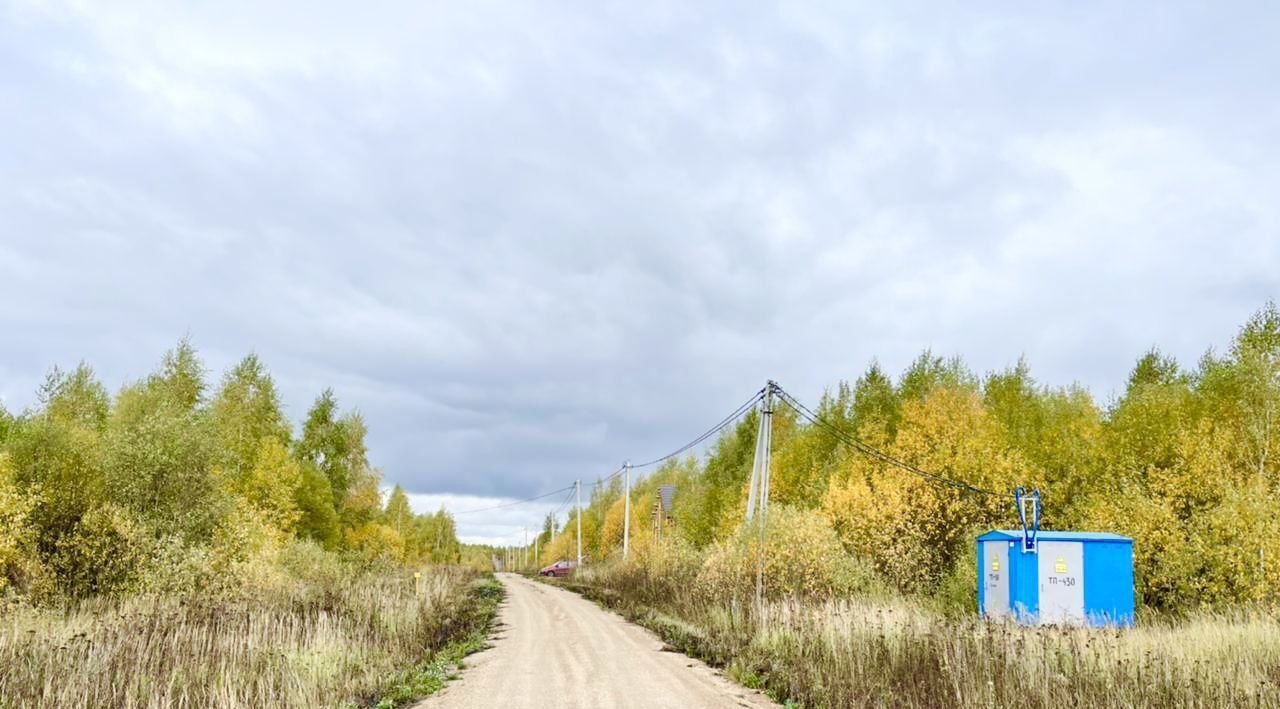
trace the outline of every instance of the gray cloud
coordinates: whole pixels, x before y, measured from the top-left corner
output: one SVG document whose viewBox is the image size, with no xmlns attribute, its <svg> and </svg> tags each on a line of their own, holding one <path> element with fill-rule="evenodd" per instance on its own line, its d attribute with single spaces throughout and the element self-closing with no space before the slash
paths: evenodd
<svg viewBox="0 0 1280 709">
<path fill-rule="evenodd" d="M 48 365 L 89 359 L 112 386 L 134 377 L 188 331 L 216 370 L 255 350 L 271 364 L 295 418 L 324 385 L 368 416 L 374 457 L 388 479 L 423 495 L 525 496 L 610 471 L 622 459 L 660 453 L 705 428 L 771 376 L 810 398 L 840 378 L 854 378 L 874 356 L 896 371 L 923 348 L 963 355 L 979 371 L 1003 367 L 1024 353 L 1042 381 L 1087 384 L 1101 397 L 1118 387 L 1136 355 L 1155 343 L 1190 362 L 1280 289 L 1274 79 L 1280 59 L 1267 34 L 1277 15 L 1269 5 L 1030 6 L 996 8 L 789 3 L 747 12 L 736 4 L 571 7 L 484 3 L 449 8 L 392 3 L 329 12 L 307 5 L 0 4 L 0 323 L 5 336 L 0 392 L 11 409 L 26 404 Z"/>
</svg>

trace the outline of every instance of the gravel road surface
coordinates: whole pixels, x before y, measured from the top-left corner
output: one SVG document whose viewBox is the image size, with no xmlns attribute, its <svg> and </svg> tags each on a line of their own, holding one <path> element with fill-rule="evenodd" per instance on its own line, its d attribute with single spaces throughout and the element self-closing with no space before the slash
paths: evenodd
<svg viewBox="0 0 1280 709">
<path fill-rule="evenodd" d="M 677 652 L 662 651 L 663 643 L 652 633 L 570 592 L 510 574 L 497 574 L 508 594 L 499 615 L 500 623 L 490 648 L 469 657 L 460 679 L 449 683 L 444 689 L 416 706 L 420 708 L 441 707 L 468 709 L 558 707 L 629 708 L 776 707 L 766 696 L 731 682 L 702 663 Z"/>
</svg>

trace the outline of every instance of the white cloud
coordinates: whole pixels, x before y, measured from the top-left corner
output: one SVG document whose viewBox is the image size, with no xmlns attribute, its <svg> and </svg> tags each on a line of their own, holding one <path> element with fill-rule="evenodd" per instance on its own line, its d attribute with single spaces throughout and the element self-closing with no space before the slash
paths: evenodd
<svg viewBox="0 0 1280 709">
<path fill-rule="evenodd" d="M 460 540 L 466 543 L 519 546 L 532 542 L 533 537 L 542 530 L 548 513 L 556 513 L 559 527 L 567 523 L 566 494 L 559 494 L 540 500 L 519 504 L 519 499 L 507 497 L 488 497 L 468 495 L 407 493 L 411 507 L 417 513 L 432 513 L 442 508 L 454 513 L 460 530 Z"/>
<path fill-rule="evenodd" d="M 1154 25 L 1146 8 L 876 6 L 816 2 L 755 8 L 620 4 L 571 9 L 501 2 L 446 6 L 394 2 L 320 10 L 311 5 L 130 3 L 0 4 L 0 328 L 6 343 L 0 394 L 11 408 L 27 405 L 46 368 L 87 358 L 113 387 L 139 374 L 188 331 L 216 371 L 254 350 L 271 365 L 295 419 L 325 385 L 368 417 L 374 462 L 422 500 L 523 498 L 667 449 L 705 428 L 772 376 L 807 398 L 841 378 L 855 378 L 873 357 L 897 371 L 923 348 L 964 355 L 978 371 L 1002 367 L 1023 355 L 1047 383 L 1083 382 L 1103 396 L 1120 384 L 1136 355 L 1155 343 L 1187 361 L 1229 337 L 1248 314 L 1280 291 L 1275 124 L 1280 108 L 1270 89 L 1280 58 L 1268 32 L 1275 10 L 1172 5 Z M 508 539 L 544 507 L 459 523 L 468 539 Z"/>
</svg>

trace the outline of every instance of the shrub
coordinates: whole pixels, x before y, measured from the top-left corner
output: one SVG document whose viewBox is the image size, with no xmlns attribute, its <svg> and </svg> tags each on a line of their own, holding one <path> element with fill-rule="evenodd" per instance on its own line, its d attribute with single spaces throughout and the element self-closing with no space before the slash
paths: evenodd
<svg viewBox="0 0 1280 709">
<path fill-rule="evenodd" d="M 403 537 L 390 527 L 379 523 L 371 522 L 346 530 L 346 546 L 360 559 L 369 565 L 391 564 L 399 562 L 404 556 L 405 543 Z"/>
<path fill-rule="evenodd" d="M 0 597 L 12 591 L 29 592 L 42 580 L 47 579 L 47 574 L 34 553 L 35 534 L 28 518 L 36 503 L 32 495 L 21 493 L 14 483 L 12 467 L 7 455 L 0 453 Z"/>
<path fill-rule="evenodd" d="M 328 552 L 319 543 L 308 540 L 295 540 L 284 547 L 279 553 L 278 562 L 281 569 L 292 578 L 304 583 L 319 585 L 335 586 L 341 581 L 349 577 L 352 570 L 344 565 L 338 555 Z"/>
<path fill-rule="evenodd" d="M 976 544 L 970 544 L 952 567 L 942 578 L 938 586 L 931 596 L 932 605 L 946 616 L 960 618 L 973 615 L 977 608 L 977 576 Z M 979 534 L 975 532 L 968 536 L 975 537 Z"/>
<path fill-rule="evenodd" d="M 683 594 L 694 587 L 704 556 L 690 543 L 681 537 L 671 535 L 640 549 L 636 556 L 639 566 L 652 581 L 660 580 L 664 587 L 661 592 L 670 595 Z"/>
<path fill-rule="evenodd" d="M 770 597 L 820 597 L 870 591 L 880 586 L 870 568 L 845 552 L 836 534 L 824 517 L 805 511 L 776 504 L 769 509 L 763 568 L 766 594 Z M 744 523 L 731 538 L 712 546 L 697 575 L 697 588 L 704 597 L 710 599 L 745 598 L 752 596 L 760 561 L 759 524 Z"/>
<path fill-rule="evenodd" d="M 64 591 L 72 596 L 81 597 L 96 594 L 112 594 L 127 590 L 134 579 L 140 557 L 141 528 L 125 510 L 111 504 L 105 504 L 89 511 L 77 524 L 72 533 L 58 540 L 53 558 L 53 565 Z"/>
<path fill-rule="evenodd" d="M 213 555 L 210 549 L 204 546 L 188 546 L 178 535 L 166 535 L 152 540 L 143 547 L 137 575 L 137 590 L 146 593 L 193 593 L 199 591 L 208 591 L 221 582 L 223 578 L 215 569 Z"/>
</svg>

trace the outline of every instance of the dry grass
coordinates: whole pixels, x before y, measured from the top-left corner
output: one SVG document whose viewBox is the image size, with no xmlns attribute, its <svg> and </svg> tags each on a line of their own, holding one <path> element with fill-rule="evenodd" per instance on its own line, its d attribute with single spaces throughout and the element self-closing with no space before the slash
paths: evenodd
<svg viewBox="0 0 1280 709">
<path fill-rule="evenodd" d="M 56 610 L 15 607 L 0 615 L 0 707 L 310 707 L 369 702 L 389 689 L 397 673 L 415 665 L 465 630 L 474 603 L 469 590 L 476 574 L 456 569 L 429 569 L 417 594 L 405 574 L 368 576 L 334 584 L 300 584 L 284 591 L 208 601 L 199 597 L 147 596 L 117 600 L 95 600 Z"/>
<path fill-rule="evenodd" d="M 1205 614 L 1182 620 L 1147 619 L 1133 630 L 1038 628 L 986 623 L 976 618 L 951 618 L 907 599 L 776 601 L 755 613 L 751 606 L 695 599 L 677 592 L 655 593 L 662 581 L 637 579 L 635 569 L 585 575 L 579 589 L 658 631 L 671 646 L 725 667 L 743 683 L 767 689 L 775 698 L 808 707 L 928 707 L 953 706 L 1034 707 L 1093 706 L 1158 707 L 1280 706 L 1280 618 L 1263 610 Z"/>
</svg>

